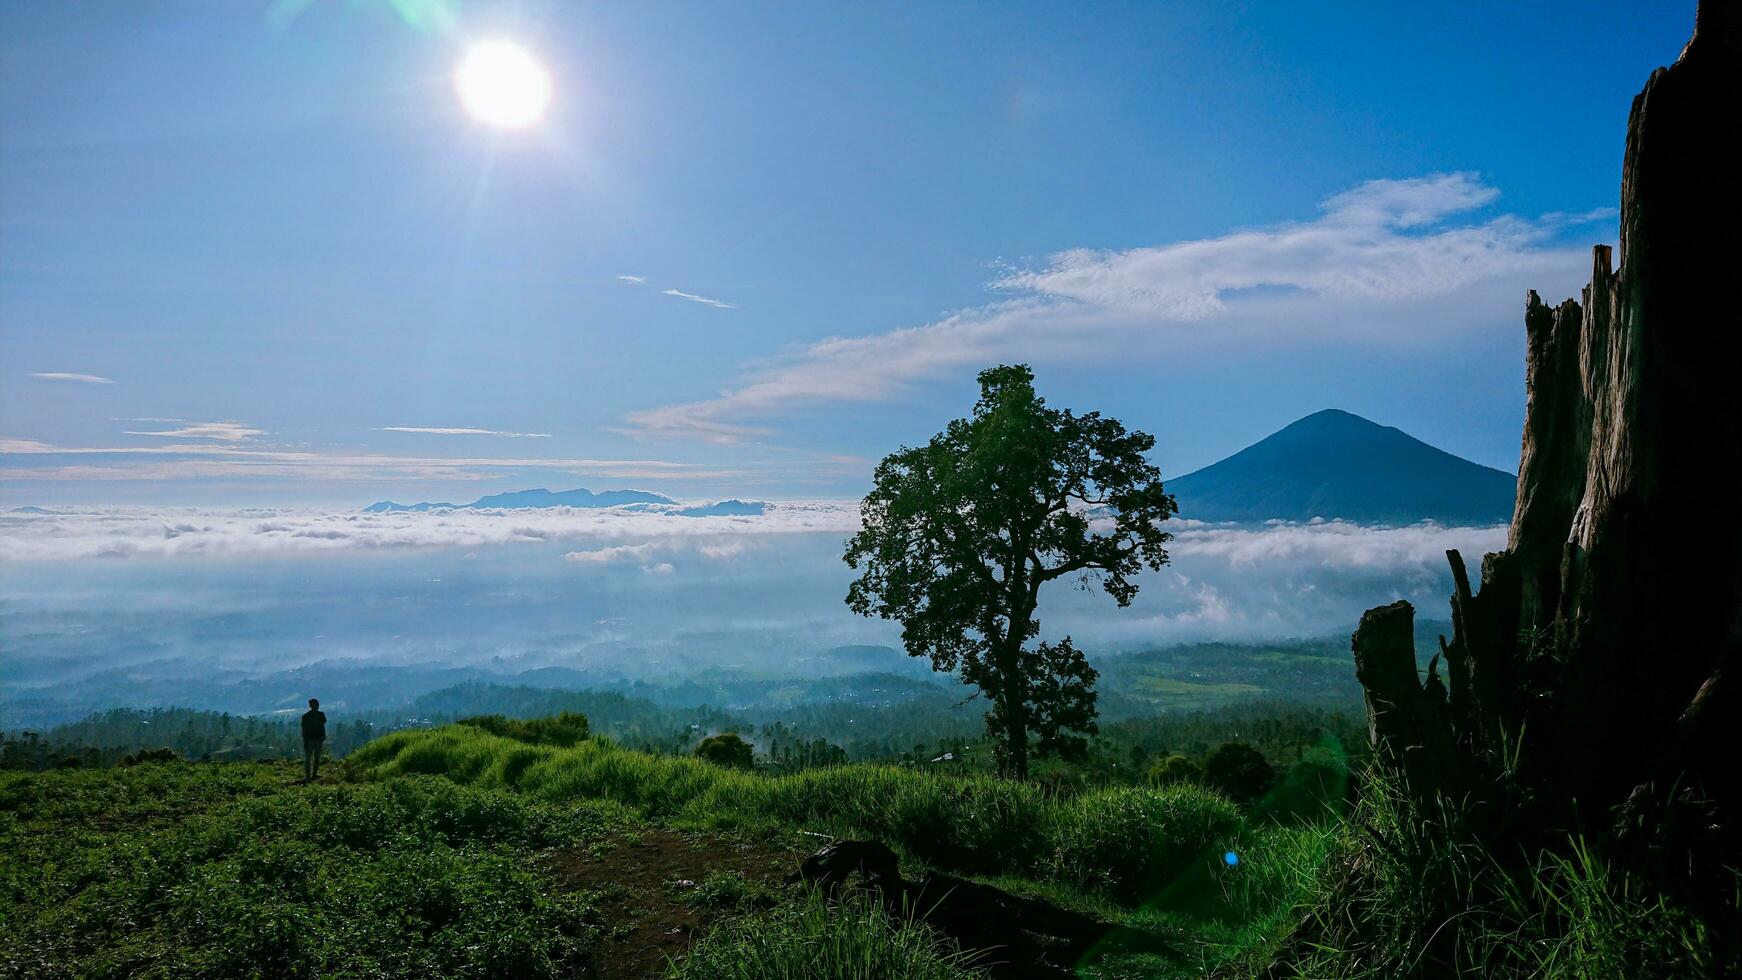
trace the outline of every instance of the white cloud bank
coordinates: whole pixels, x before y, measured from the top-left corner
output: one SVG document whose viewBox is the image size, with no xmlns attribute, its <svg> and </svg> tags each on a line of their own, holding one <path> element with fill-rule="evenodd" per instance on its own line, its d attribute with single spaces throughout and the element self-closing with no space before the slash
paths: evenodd
<svg viewBox="0 0 1742 980">
<path fill-rule="evenodd" d="M 916 327 L 851 338 L 830 338 L 809 346 L 716 398 L 643 410 L 628 416 L 629 430 L 645 437 L 734 442 L 768 432 L 756 421 L 818 403 L 884 400 L 899 394 L 907 383 L 1001 360 L 1100 356 L 1128 358 L 1150 338 L 1164 336 L 1173 348 L 1212 336 L 1228 339 L 1296 334 L 1317 339 L 1405 340 L 1411 327 L 1425 335 L 1489 326 L 1513 316 L 1527 285 L 1572 290 L 1589 270 L 1588 250 L 1554 244 L 1559 232 L 1610 212 L 1526 218 L 1510 215 L 1458 223 L 1448 220 L 1493 203 L 1499 192 L 1467 172 L 1403 180 L 1375 180 L 1329 197 L 1315 219 L 1231 232 L 1214 238 L 1120 251 L 1074 250 L 1053 255 L 1040 268 L 1011 271 L 991 285 L 1016 297 Z"/>
<path fill-rule="evenodd" d="M 686 656 L 744 664 L 746 656 L 848 643 L 896 643 L 896 626 L 853 616 L 841 602 L 853 573 L 841 560 L 842 541 L 858 523 L 851 501 L 779 502 L 761 516 L 689 518 L 617 508 L 370 514 L 299 509 L 58 509 L 43 513 L 0 513 L 0 595 L 24 611 L 50 606 L 74 613 L 43 621 L 45 637 L 75 622 L 79 632 L 19 654 L 59 657 L 68 649 L 133 649 L 138 610 L 147 608 L 165 645 L 205 659 L 224 645 L 194 626 L 220 608 L 243 609 L 259 620 L 228 641 L 238 657 L 307 656 L 309 611 L 318 609 L 334 642 L 317 644 L 330 655 L 459 657 L 575 650 L 576 642 L 597 643 L 613 658 L 625 648 L 682 650 Z M 1042 592 L 1043 636 L 1071 635 L 1095 654 L 1171 642 L 1346 635 L 1363 610 L 1401 598 L 1414 602 L 1425 617 L 1443 618 L 1450 582 L 1443 551 L 1456 547 L 1471 559 L 1504 545 L 1505 528 L 1361 527 L 1339 522 L 1248 528 L 1178 523 L 1170 567 L 1140 576 L 1141 591 L 1130 608 L 1120 610 L 1103 592 L 1059 586 Z M 491 601 L 460 607 L 481 594 Z"/>
<path fill-rule="evenodd" d="M 1206 558 L 1220 559 L 1235 569 L 1285 561 L 1299 566 L 1349 570 L 1437 567 L 1444 563 L 1446 550 L 1456 548 L 1475 555 L 1505 548 L 1507 527 L 1446 527 L 1429 523 L 1398 527 L 1370 527 L 1339 520 L 1306 524 L 1280 523 L 1258 528 L 1203 526 L 1178 529 L 1168 549 L 1177 563 Z"/>
<path fill-rule="evenodd" d="M 58 508 L 42 513 L 0 513 L 0 562 L 64 561 L 97 558 L 183 558 L 424 548 L 475 548 L 512 543 L 612 541 L 646 538 L 693 541 L 712 558 L 729 558 L 741 552 L 720 540 L 725 536 L 850 531 L 857 523 L 856 506 L 840 502 L 791 502 L 771 504 L 763 515 L 690 517 L 624 508 L 459 509 L 424 512 L 366 513 L 300 509 L 256 508 L 246 509 Z M 564 556 L 575 562 L 604 562 L 650 556 L 667 545 L 632 544 Z"/>
<path fill-rule="evenodd" d="M 720 560 L 772 547 L 781 535 L 825 533 L 841 537 L 859 528 L 855 501 L 772 502 L 763 515 L 692 517 L 628 508 L 459 509 L 424 512 L 365 513 L 307 509 L 252 508 L 248 509 L 59 508 L 41 512 L 0 512 L 0 562 L 30 562 L 109 558 L 162 558 L 412 548 L 471 548 L 527 542 L 573 542 L 576 546 L 561 557 L 576 564 L 648 563 L 681 550 Z M 1334 521 L 1309 524 L 1278 524 L 1255 528 L 1180 522 L 1170 549 L 1177 567 L 1212 562 L 1236 570 L 1267 565 L 1368 572 L 1439 568 L 1449 547 L 1475 554 L 1504 547 L 1506 528 L 1459 528 L 1425 524 L 1402 527 L 1370 527 Z"/>
</svg>

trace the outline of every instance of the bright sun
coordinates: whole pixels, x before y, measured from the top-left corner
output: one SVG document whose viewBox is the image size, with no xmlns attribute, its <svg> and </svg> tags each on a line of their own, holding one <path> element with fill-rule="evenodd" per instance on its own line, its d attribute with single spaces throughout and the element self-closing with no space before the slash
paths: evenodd
<svg viewBox="0 0 1742 980">
<path fill-rule="evenodd" d="M 477 120 L 489 125 L 506 128 L 523 128 L 538 122 L 543 116 L 551 96 L 550 74 L 526 50 L 508 41 L 493 40 L 477 44 L 468 49 L 455 74 L 455 83 L 459 96 L 467 111 Z"/>
</svg>

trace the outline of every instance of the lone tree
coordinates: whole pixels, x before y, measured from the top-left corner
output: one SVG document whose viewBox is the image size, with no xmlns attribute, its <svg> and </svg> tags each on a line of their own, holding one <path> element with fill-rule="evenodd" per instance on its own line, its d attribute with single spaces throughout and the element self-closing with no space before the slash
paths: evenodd
<svg viewBox="0 0 1742 980">
<path fill-rule="evenodd" d="M 1144 565 L 1157 570 L 1169 560 L 1164 545 L 1171 537 L 1158 526 L 1177 510 L 1173 498 L 1164 492 L 1158 470 L 1144 458 L 1155 439 L 1109 418 L 1049 408 L 1034 391 L 1032 371 L 1025 365 L 1003 365 L 980 373 L 981 396 L 970 418 L 956 420 L 924 447 L 900 449 L 879 463 L 874 488 L 862 502 L 862 530 L 848 542 L 845 561 L 861 573 L 845 599 L 856 613 L 901 621 L 907 653 L 930 658 L 936 671 L 959 670 L 962 680 L 992 701 L 985 723 L 996 743 L 1000 770 L 1022 780 L 1028 773 L 1031 732 L 1041 754 L 1078 754 L 1095 730 L 1095 672 L 1069 639 L 1028 646 L 1040 630 L 1035 614 L 1042 585 L 1072 576 L 1084 590 L 1097 583 L 1124 608 L 1139 590 L 1132 578 Z"/>
</svg>

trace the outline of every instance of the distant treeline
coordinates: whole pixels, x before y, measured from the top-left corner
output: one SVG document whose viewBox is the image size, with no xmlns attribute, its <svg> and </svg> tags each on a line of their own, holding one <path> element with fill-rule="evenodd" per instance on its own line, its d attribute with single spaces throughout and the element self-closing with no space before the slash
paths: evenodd
<svg viewBox="0 0 1742 980">
<path fill-rule="evenodd" d="M 328 752 L 339 757 L 388 732 L 439 725 L 481 715 L 526 720 L 570 713 L 585 716 L 592 730 L 628 747 L 668 755 L 689 755 L 706 736 L 734 731 L 754 746 L 758 765 L 786 772 L 853 761 L 884 761 L 935 769 L 984 770 L 992 764 L 980 702 L 962 703 L 958 693 L 949 689 L 906 690 L 894 699 L 830 700 L 748 711 L 666 705 L 616 692 L 580 691 L 468 682 L 426 694 L 400 711 L 329 712 Z M 1104 723 L 1085 758 L 1068 766 L 1049 767 L 1050 778 L 1097 785 L 1145 783 L 1158 763 L 1174 754 L 1201 764 L 1222 743 L 1253 746 L 1280 772 L 1314 749 L 1358 757 L 1365 753 L 1365 733 L 1357 713 L 1339 706 L 1250 700 L 1201 710 L 1155 713 Z M 120 708 L 41 731 L 0 732 L 0 768 L 23 769 L 116 765 L 145 749 L 167 749 L 190 761 L 296 758 L 302 749 L 296 714 L 249 716 L 180 708 Z"/>
<path fill-rule="evenodd" d="M 828 759 L 896 759 L 912 753 L 916 744 L 958 743 L 979 736 L 983 709 L 955 710 L 959 699 L 939 688 L 888 703 L 829 701 L 735 713 L 707 706 L 678 707 L 615 692 L 581 691 L 468 682 L 423 695 L 403 710 L 370 710 L 352 714 L 329 707 L 327 752 L 338 757 L 387 732 L 438 725 L 487 714 L 527 720 L 573 712 L 587 716 L 593 730 L 629 747 L 666 754 L 687 754 L 707 735 L 734 731 L 756 744 L 759 751 L 790 766 Z M 184 708 L 116 708 L 43 730 L 0 730 L 0 768 L 39 769 L 70 765 L 111 766 L 142 749 L 168 748 L 181 758 L 231 760 L 300 757 L 301 743 L 297 714 L 253 716 Z"/>
<path fill-rule="evenodd" d="M 119 708 L 93 714 L 85 719 L 39 732 L 31 730 L 0 732 L 0 769 L 35 769 L 77 766 L 109 766 L 124 762 L 142 750 L 167 749 L 182 758 L 204 760 L 242 760 L 299 757 L 302 751 L 299 719 L 296 715 L 259 717 L 181 708 Z M 366 720 L 340 718 L 328 726 L 327 750 L 334 755 L 344 755 L 389 729 Z"/>
</svg>

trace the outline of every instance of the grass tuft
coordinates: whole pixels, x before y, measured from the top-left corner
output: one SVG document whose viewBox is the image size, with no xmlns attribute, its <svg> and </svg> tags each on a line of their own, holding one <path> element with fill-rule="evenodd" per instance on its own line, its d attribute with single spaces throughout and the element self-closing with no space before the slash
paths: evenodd
<svg viewBox="0 0 1742 980">
<path fill-rule="evenodd" d="M 862 901 L 832 903 L 815 896 L 782 907 L 763 917 L 730 919 L 715 927 L 683 958 L 672 965 L 669 974 L 675 980 L 971 980 L 981 976 L 971 958 L 950 947 L 944 939 L 921 923 L 891 918 L 877 905 Z"/>
</svg>

